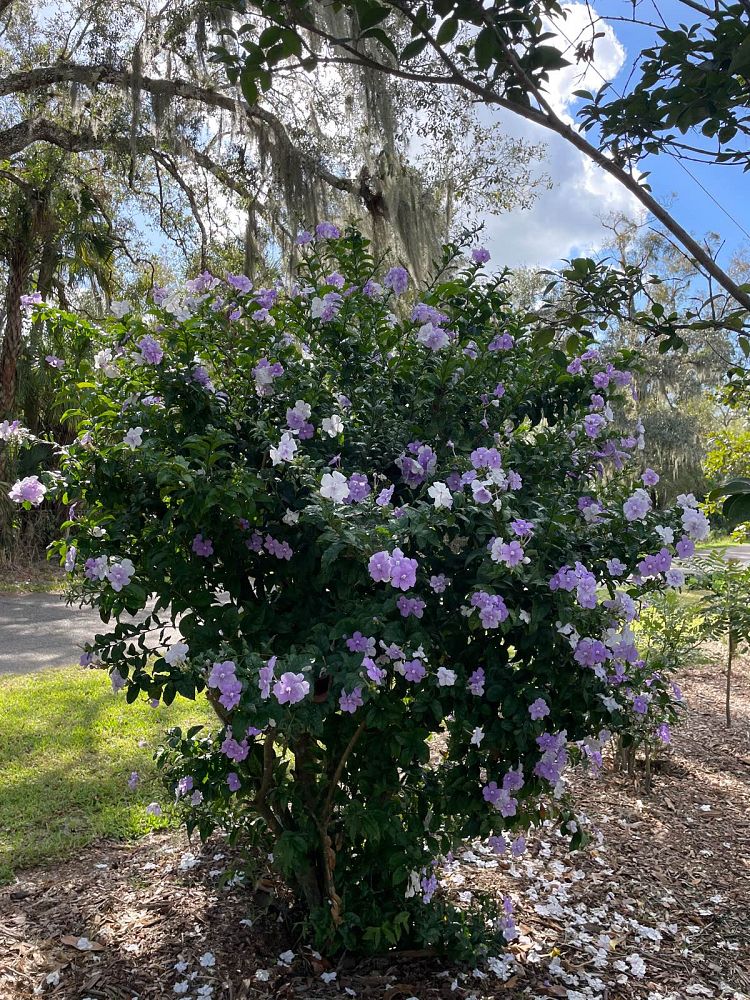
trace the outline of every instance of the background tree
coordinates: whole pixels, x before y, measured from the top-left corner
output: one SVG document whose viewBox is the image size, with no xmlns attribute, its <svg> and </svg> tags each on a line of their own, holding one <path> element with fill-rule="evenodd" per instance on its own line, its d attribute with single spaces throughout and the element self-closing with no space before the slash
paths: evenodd
<svg viewBox="0 0 750 1000">
<path fill-rule="evenodd" d="M 277 74 L 344 62 L 418 83 L 461 88 L 486 105 L 505 109 L 559 135 L 626 187 L 700 266 L 745 311 L 750 309 L 750 290 L 737 282 L 652 194 L 637 169 L 642 155 L 667 149 L 677 155 L 694 151 L 689 142 L 682 150 L 671 129 L 692 135 L 697 132 L 719 143 L 715 148 L 699 147 L 704 158 L 723 163 L 746 163 L 748 89 L 746 85 L 750 9 L 745 2 L 713 8 L 688 0 L 681 3 L 693 24 L 670 30 L 665 19 L 648 24 L 628 4 L 606 19 L 592 11 L 589 28 L 575 39 L 566 34 L 564 8 L 554 0 L 540 0 L 525 4 L 471 0 L 438 0 L 430 5 L 400 0 L 354 0 L 334 5 L 338 15 L 331 17 L 329 5 L 300 0 L 282 4 L 274 0 L 213 0 L 211 9 L 237 12 L 237 21 L 227 20 L 226 44 L 217 51 L 251 103 Z M 593 61 L 595 40 L 604 22 L 631 19 L 654 30 L 654 46 L 642 51 L 631 78 L 635 81 L 619 105 L 606 85 L 597 95 L 581 94 L 589 102 L 580 112 L 580 124 L 589 137 L 555 110 L 547 91 L 551 74 L 574 61 L 584 65 Z M 740 145 L 725 151 L 724 144 L 732 140 Z"/>
</svg>

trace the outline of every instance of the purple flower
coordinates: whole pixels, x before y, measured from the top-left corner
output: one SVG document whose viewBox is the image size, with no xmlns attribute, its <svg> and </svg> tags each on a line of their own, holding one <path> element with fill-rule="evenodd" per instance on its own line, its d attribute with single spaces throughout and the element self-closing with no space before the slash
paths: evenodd
<svg viewBox="0 0 750 1000">
<path fill-rule="evenodd" d="M 627 571 L 627 565 L 617 558 L 613 558 L 606 560 L 607 569 L 611 576 L 616 577 L 614 578 L 620 577 Z"/>
<path fill-rule="evenodd" d="M 162 815 L 162 809 L 158 802 L 151 802 L 146 808 L 146 814 L 151 815 L 158 817 Z"/>
<path fill-rule="evenodd" d="M 175 791 L 175 797 L 180 798 L 182 797 L 192 790 L 194 786 L 194 780 L 192 776 L 184 776 L 178 780 Z"/>
<path fill-rule="evenodd" d="M 647 696 L 643 695 L 636 695 L 633 700 L 633 709 L 637 714 L 644 715 L 648 712 L 649 700 Z"/>
<path fill-rule="evenodd" d="M 382 684 L 385 679 L 386 675 L 385 669 L 378 667 L 375 662 L 371 657 L 367 656 L 363 659 L 362 665 L 366 668 L 367 677 L 377 685 Z"/>
<path fill-rule="evenodd" d="M 508 847 L 507 841 L 503 835 L 495 836 L 493 835 L 488 838 L 488 845 L 494 853 L 501 855 L 507 851 Z"/>
<path fill-rule="evenodd" d="M 138 347 L 142 358 L 145 363 L 153 365 L 157 365 L 163 360 L 163 351 L 159 342 L 151 335 L 147 333 L 138 343 Z"/>
<path fill-rule="evenodd" d="M 588 637 L 580 638 L 576 646 L 574 654 L 574 659 L 583 666 L 594 667 L 603 662 L 608 658 L 609 654 L 606 647 L 602 641 Z"/>
<path fill-rule="evenodd" d="M 516 858 L 521 856 L 526 851 L 526 838 L 522 835 L 520 835 L 514 839 L 511 845 L 511 854 Z M 507 932 L 505 932 L 505 936 L 507 937 Z"/>
<path fill-rule="evenodd" d="M 518 541 L 514 540 L 509 543 L 504 542 L 501 538 L 495 538 L 488 546 L 493 561 L 503 563 L 510 568 L 512 568 L 524 562 L 525 555 L 523 549 Z"/>
<path fill-rule="evenodd" d="M 472 606 L 478 608 L 481 622 L 485 629 L 497 628 L 500 624 L 508 618 L 509 613 L 503 598 L 498 595 L 492 595 L 482 590 L 471 595 L 470 602 Z"/>
<path fill-rule="evenodd" d="M 206 538 L 199 532 L 194 538 L 192 542 L 192 550 L 198 557 L 210 557 L 214 552 L 213 544 L 211 538 Z"/>
<path fill-rule="evenodd" d="M 430 576 L 430 586 L 434 593 L 444 593 L 449 583 L 448 578 L 443 574 Z"/>
<path fill-rule="evenodd" d="M 438 887 L 438 882 L 434 872 L 428 876 L 423 877 L 420 882 L 420 886 L 422 891 L 423 904 L 429 904 L 434 894 Z"/>
<path fill-rule="evenodd" d="M 514 339 L 510 334 L 506 333 L 501 335 L 497 335 L 490 343 L 488 346 L 488 351 L 506 351 L 512 349 L 514 345 Z"/>
<path fill-rule="evenodd" d="M 475 696 L 480 697 L 484 695 L 485 675 L 483 668 L 479 667 L 473 671 L 468 680 L 467 687 L 471 694 Z"/>
<path fill-rule="evenodd" d="M 16 482 L 8 493 L 8 497 L 13 501 L 17 503 L 29 503 L 33 506 L 37 507 L 41 504 L 47 491 L 47 487 L 39 481 L 38 477 L 34 475 L 22 479 Z"/>
<path fill-rule="evenodd" d="M 389 505 L 394 492 L 395 487 L 392 485 L 381 490 L 376 499 L 376 504 L 381 507 L 384 507 Z"/>
<path fill-rule="evenodd" d="M 325 221 L 318 224 L 315 231 L 317 237 L 323 239 L 337 239 L 342 235 L 339 227 L 332 223 Z"/>
<path fill-rule="evenodd" d="M 294 704 L 300 702 L 309 693 L 310 687 L 309 683 L 304 677 L 303 673 L 284 672 L 273 687 L 273 692 L 275 696 L 280 704 Z"/>
<path fill-rule="evenodd" d="M 313 234 L 308 231 L 303 230 L 299 232 L 295 240 L 297 245 L 302 246 L 309 244 L 314 239 Z"/>
<path fill-rule="evenodd" d="M 134 573 L 135 567 L 131 560 L 126 558 L 119 562 L 113 563 L 107 570 L 106 575 L 114 592 L 120 592 L 124 587 L 128 586 Z"/>
<path fill-rule="evenodd" d="M 645 486 L 656 486 L 660 480 L 659 476 L 652 468 L 647 468 L 644 472 L 641 478 Z"/>
<path fill-rule="evenodd" d="M 359 502 L 367 497 L 372 492 L 366 475 L 361 473 L 354 473 L 348 478 L 349 494 L 347 499 L 351 502 Z"/>
<path fill-rule="evenodd" d="M 226 278 L 227 283 L 241 294 L 246 294 L 252 290 L 253 284 L 251 280 L 244 274 L 237 274 L 227 273 Z"/>
<path fill-rule="evenodd" d="M 133 771 L 128 779 L 127 783 L 129 790 L 135 790 L 138 785 L 140 781 L 140 777 L 137 771 Z"/>
<path fill-rule="evenodd" d="M 227 775 L 227 784 L 229 788 L 230 792 L 235 792 L 239 790 L 241 786 L 241 782 L 238 776 L 235 772 L 229 772 Z"/>
<path fill-rule="evenodd" d="M 514 533 L 519 537 L 530 536 L 533 534 L 534 526 L 532 522 L 520 518 L 511 522 L 510 526 Z"/>
<path fill-rule="evenodd" d="M 228 759 L 232 760 L 236 763 L 240 763 L 246 759 L 249 753 L 249 744 L 246 738 L 240 743 L 233 736 L 230 729 L 228 733 L 220 747 L 221 751 Z"/>
<path fill-rule="evenodd" d="M 362 688 L 358 686 L 353 689 L 351 693 L 347 694 L 346 690 L 342 690 L 339 701 L 339 704 L 342 711 L 350 714 L 354 714 L 358 708 L 363 706 L 362 692 Z"/>
<path fill-rule="evenodd" d="M 630 522 L 643 519 L 652 507 L 651 500 L 646 491 L 638 487 L 631 497 L 627 499 L 623 505 L 623 510 L 626 520 Z"/>
<path fill-rule="evenodd" d="M 380 551 L 371 556 L 368 563 L 368 570 L 372 580 L 375 582 L 389 582 L 391 578 L 392 561 L 389 553 L 385 551 Z"/>
<path fill-rule="evenodd" d="M 490 253 L 485 247 L 479 247 L 473 249 L 471 253 L 472 261 L 478 265 L 482 265 L 490 260 Z"/>
<path fill-rule="evenodd" d="M 242 683 L 236 676 L 236 664 L 231 660 L 220 662 L 214 662 L 212 670 L 207 682 L 209 687 L 218 688 L 220 692 L 219 702 L 229 711 L 233 710 L 239 704 L 242 691 Z"/>
<path fill-rule="evenodd" d="M 113 693 L 117 693 L 125 687 L 127 683 L 126 679 L 122 675 L 116 667 L 110 671 L 110 680 Z"/>
<path fill-rule="evenodd" d="M 670 726 L 666 723 L 661 723 L 656 730 L 657 737 L 665 744 L 669 744 L 671 740 L 671 735 Z"/>
<path fill-rule="evenodd" d="M 65 363 L 63 359 L 53 355 L 47 355 L 45 358 L 46 363 L 53 368 L 60 369 L 64 367 Z"/>
<path fill-rule="evenodd" d="M 399 266 L 391 268 L 387 273 L 384 279 L 384 286 L 391 288 L 395 295 L 400 295 L 406 292 L 409 282 L 409 275 L 407 270 Z"/>
<path fill-rule="evenodd" d="M 695 552 L 695 544 L 691 539 L 686 536 L 682 536 L 676 545 L 676 550 L 679 557 L 684 559 L 693 556 Z"/>
<path fill-rule="evenodd" d="M 406 591 L 415 585 L 418 566 L 417 560 L 406 557 L 400 548 L 395 548 L 392 553 L 390 571 L 391 581 L 392 587 Z"/>
<path fill-rule="evenodd" d="M 329 292 L 320 297 L 314 297 L 311 304 L 311 314 L 313 319 L 319 319 L 324 322 L 328 322 L 336 316 L 342 307 L 343 299 L 341 295 L 337 292 Z"/>
<path fill-rule="evenodd" d="M 267 662 L 259 671 L 259 685 L 261 698 L 265 700 L 270 697 L 271 689 L 274 679 L 274 671 L 277 657 L 273 656 Z"/>
<path fill-rule="evenodd" d="M 36 292 L 26 295 L 20 295 L 20 301 L 21 307 L 26 310 L 34 306 L 42 303 L 42 296 L 40 292 Z"/>
<path fill-rule="evenodd" d="M 334 271 L 323 279 L 325 283 L 334 287 L 339 290 L 343 288 L 345 283 L 345 277 L 341 273 Z"/>
<path fill-rule="evenodd" d="M 471 452 L 470 459 L 473 466 L 476 470 L 489 469 L 500 470 L 502 466 L 502 459 L 499 451 L 495 448 L 490 448 L 480 447 Z"/>
<path fill-rule="evenodd" d="M 531 719 L 535 721 L 545 718 L 551 712 L 545 700 L 541 698 L 537 698 L 529 707 L 528 711 Z"/>
<path fill-rule="evenodd" d="M 403 667 L 403 674 L 406 680 L 413 682 L 421 681 L 426 675 L 426 669 L 420 659 L 416 658 L 412 660 L 404 662 Z"/>
<path fill-rule="evenodd" d="M 417 599 L 408 598 L 402 594 L 397 601 L 397 605 L 402 616 L 406 618 L 412 615 L 420 620 L 423 617 L 424 609 L 426 605 L 424 601 Z"/>
<path fill-rule="evenodd" d="M 370 655 L 374 655 L 375 649 L 375 641 L 374 637 L 365 637 L 360 631 L 355 631 L 346 641 L 347 648 L 352 652 L 361 652 Z"/>
</svg>

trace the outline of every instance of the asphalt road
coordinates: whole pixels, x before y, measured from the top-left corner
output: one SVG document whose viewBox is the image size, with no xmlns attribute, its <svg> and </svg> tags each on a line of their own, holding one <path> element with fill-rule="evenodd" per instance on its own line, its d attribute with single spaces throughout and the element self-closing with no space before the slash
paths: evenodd
<svg viewBox="0 0 750 1000">
<path fill-rule="evenodd" d="M 79 661 L 84 643 L 92 639 L 95 633 L 104 630 L 97 611 L 87 607 L 67 606 L 59 594 L 30 593 L 21 595 L 0 595 L 0 674 L 17 673 L 29 673 L 49 668 L 74 664 Z"/>
</svg>

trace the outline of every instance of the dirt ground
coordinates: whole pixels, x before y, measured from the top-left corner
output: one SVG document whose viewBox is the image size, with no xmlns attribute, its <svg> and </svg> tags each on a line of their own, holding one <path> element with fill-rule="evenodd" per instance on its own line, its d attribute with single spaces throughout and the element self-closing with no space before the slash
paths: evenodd
<svg viewBox="0 0 750 1000">
<path fill-rule="evenodd" d="M 627 778 L 606 770 L 599 779 L 575 778 L 578 801 L 597 833 L 592 847 L 571 855 L 556 835 L 544 829 L 531 837 L 528 853 L 515 863 L 498 859 L 473 844 L 444 874 L 444 889 L 464 899 L 479 888 L 512 898 L 521 933 L 506 955 L 490 956 L 477 970 L 446 968 L 432 958 L 411 954 L 334 967 L 296 941 L 274 907 L 261 911 L 250 888 L 226 876 L 232 865 L 231 851 L 217 839 L 203 849 L 176 833 L 149 837 L 132 846 L 105 842 L 52 870 L 30 870 L 0 893 L 0 999 L 9 1000 L 42 996 L 65 1000 L 120 1000 L 286 998 L 378 997 L 384 1000 L 416 1000 L 560 997 L 576 1000 L 686 1000 L 691 997 L 750 999 L 750 664 L 744 660 L 735 678 L 733 730 L 724 729 L 723 676 L 707 663 L 684 670 L 681 680 L 691 709 L 663 769 L 656 774 L 651 796 L 638 791 Z"/>
</svg>

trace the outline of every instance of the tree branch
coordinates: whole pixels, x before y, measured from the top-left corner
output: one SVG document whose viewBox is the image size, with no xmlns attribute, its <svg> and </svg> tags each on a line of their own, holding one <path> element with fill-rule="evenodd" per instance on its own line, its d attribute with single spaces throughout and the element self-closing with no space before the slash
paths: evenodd
<svg viewBox="0 0 750 1000">
<path fill-rule="evenodd" d="M 304 167 L 338 190 L 356 194 L 358 189 L 356 180 L 336 175 L 311 155 L 300 152 L 293 143 L 282 121 L 268 110 L 235 98 L 211 88 L 204 87 L 182 79 L 160 79 L 140 75 L 136 81 L 133 73 L 103 64 L 86 65 L 62 62 L 0 78 L 0 97 L 11 94 L 28 93 L 59 83 L 77 83 L 93 88 L 104 85 L 130 89 L 135 85 L 142 91 L 165 97 L 178 97 L 241 115 L 257 127 L 261 126 L 270 131 L 289 154 L 297 158 Z"/>
</svg>

